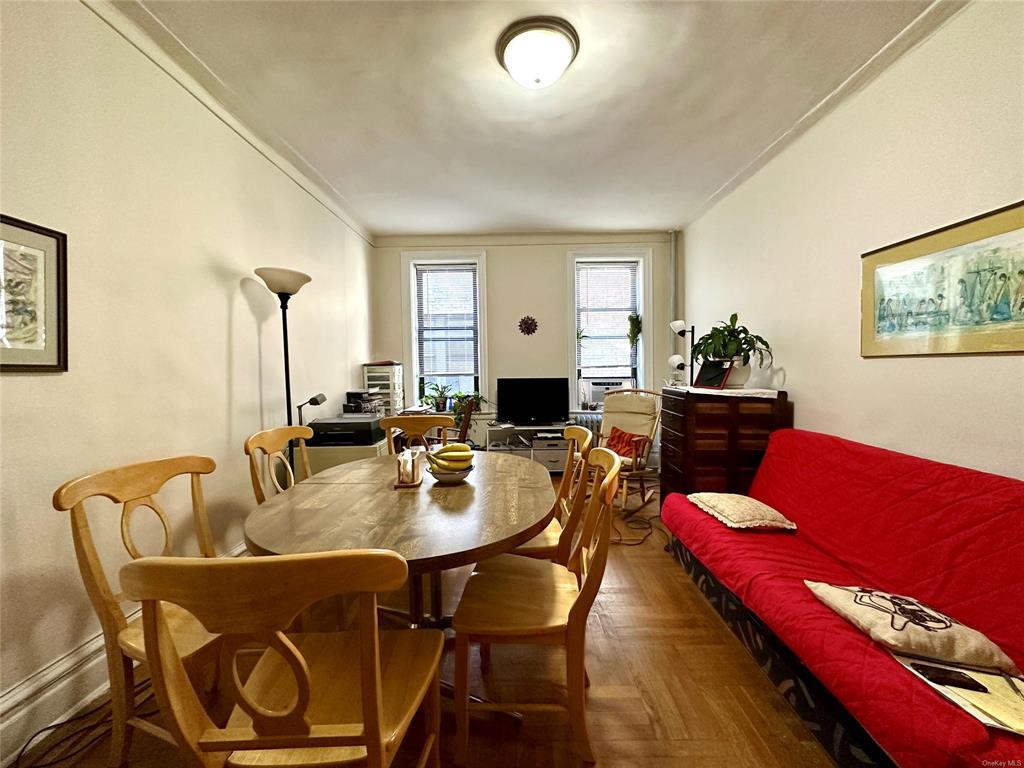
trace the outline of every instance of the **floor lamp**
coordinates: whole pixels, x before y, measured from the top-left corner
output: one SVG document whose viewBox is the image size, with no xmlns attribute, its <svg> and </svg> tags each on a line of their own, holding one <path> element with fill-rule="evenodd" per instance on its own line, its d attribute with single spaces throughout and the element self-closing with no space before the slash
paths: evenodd
<svg viewBox="0 0 1024 768">
<path fill-rule="evenodd" d="M 668 359 L 669 366 L 674 370 L 679 370 L 688 369 L 689 385 L 692 387 L 694 383 L 694 372 L 693 349 L 695 341 L 695 328 L 692 324 L 688 326 L 685 320 L 674 320 L 669 325 L 673 333 L 684 339 L 689 335 L 689 359 L 684 358 L 681 354 L 673 354 Z"/>
<path fill-rule="evenodd" d="M 277 295 L 280 301 L 282 321 L 285 387 L 287 416 L 287 425 L 292 426 L 292 410 L 290 376 L 288 333 L 287 316 L 287 308 L 290 298 L 300 290 L 302 286 L 311 281 L 311 277 L 305 273 L 285 268 L 262 267 L 255 270 L 255 274 L 263 280 L 269 290 Z M 289 462 L 294 469 L 294 448 L 289 440 Z"/>
</svg>

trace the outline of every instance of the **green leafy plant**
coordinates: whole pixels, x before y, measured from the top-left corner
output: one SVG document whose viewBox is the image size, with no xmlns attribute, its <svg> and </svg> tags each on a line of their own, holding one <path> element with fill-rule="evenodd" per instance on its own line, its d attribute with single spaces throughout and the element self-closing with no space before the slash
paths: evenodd
<svg viewBox="0 0 1024 768">
<path fill-rule="evenodd" d="M 485 399 L 479 392 L 474 392 L 470 394 L 459 392 L 452 396 L 453 405 L 452 406 L 453 415 L 457 423 L 460 423 L 469 404 L 472 403 L 474 412 L 479 412 Z"/>
<path fill-rule="evenodd" d="M 426 393 L 421 397 L 421 401 L 425 404 L 433 407 L 435 411 L 446 411 L 448 407 L 448 400 L 453 388 L 451 385 L 442 384 L 435 382 L 428 382 L 424 388 Z"/>
<path fill-rule="evenodd" d="M 738 315 L 733 312 L 728 322 L 722 321 L 694 343 L 693 350 L 694 359 L 701 362 L 718 359 L 729 360 L 740 357 L 743 365 L 748 365 L 753 357 L 757 358 L 759 367 L 763 367 L 766 355 L 770 364 L 773 359 L 770 344 L 762 337 L 752 333 L 744 326 L 738 324 Z"/>
<path fill-rule="evenodd" d="M 642 324 L 641 317 L 636 313 L 631 313 L 628 318 L 628 327 L 627 336 L 631 349 L 635 349 L 638 343 L 642 330 Z"/>
</svg>

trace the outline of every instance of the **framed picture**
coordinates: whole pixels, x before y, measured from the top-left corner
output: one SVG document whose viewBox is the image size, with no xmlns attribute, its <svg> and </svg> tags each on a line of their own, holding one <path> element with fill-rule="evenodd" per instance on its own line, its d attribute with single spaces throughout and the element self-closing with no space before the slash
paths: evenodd
<svg viewBox="0 0 1024 768">
<path fill-rule="evenodd" d="M 1024 352 L 1024 201 L 862 255 L 861 326 L 861 357 L 950 354 Z"/>
<path fill-rule="evenodd" d="M 0 306 L 3 312 L 0 322 L 0 372 L 60 372 L 68 370 L 67 335 L 67 289 L 66 234 L 8 216 L 0 215 L 0 245 L 3 251 L 0 266 Z"/>
<path fill-rule="evenodd" d="M 711 360 L 703 362 L 697 374 L 693 386 L 696 387 L 712 389 L 724 389 L 730 373 L 733 367 L 733 361 Z"/>
</svg>

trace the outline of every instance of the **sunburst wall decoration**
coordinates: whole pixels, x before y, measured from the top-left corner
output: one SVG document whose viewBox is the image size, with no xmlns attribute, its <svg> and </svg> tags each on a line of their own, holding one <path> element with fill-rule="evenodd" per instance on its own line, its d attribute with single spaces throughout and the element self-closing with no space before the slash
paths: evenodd
<svg viewBox="0 0 1024 768">
<path fill-rule="evenodd" d="M 538 321 L 533 317 L 528 315 L 520 319 L 518 326 L 521 333 L 528 336 L 533 335 L 538 329 Z"/>
</svg>

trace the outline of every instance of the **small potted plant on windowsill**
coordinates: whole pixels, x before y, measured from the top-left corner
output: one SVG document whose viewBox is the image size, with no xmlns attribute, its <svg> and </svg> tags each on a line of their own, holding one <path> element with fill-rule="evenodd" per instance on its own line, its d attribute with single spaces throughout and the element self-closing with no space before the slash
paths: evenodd
<svg viewBox="0 0 1024 768">
<path fill-rule="evenodd" d="M 744 326 L 738 324 L 738 314 L 733 312 L 728 322 L 721 321 L 693 344 L 693 360 L 701 362 L 718 360 L 725 361 L 733 361 L 734 365 L 727 381 L 727 388 L 743 388 L 751 374 L 750 361 L 756 357 L 759 367 L 764 368 L 766 355 L 769 365 L 774 361 L 769 343 L 762 337 L 752 333 Z"/>
<path fill-rule="evenodd" d="M 429 381 L 425 386 L 426 393 L 421 398 L 421 402 L 432 407 L 436 412 L 443 413 L 449 411 L 449 400 L 452 390 L 452 386 Z"/>
</svg>

